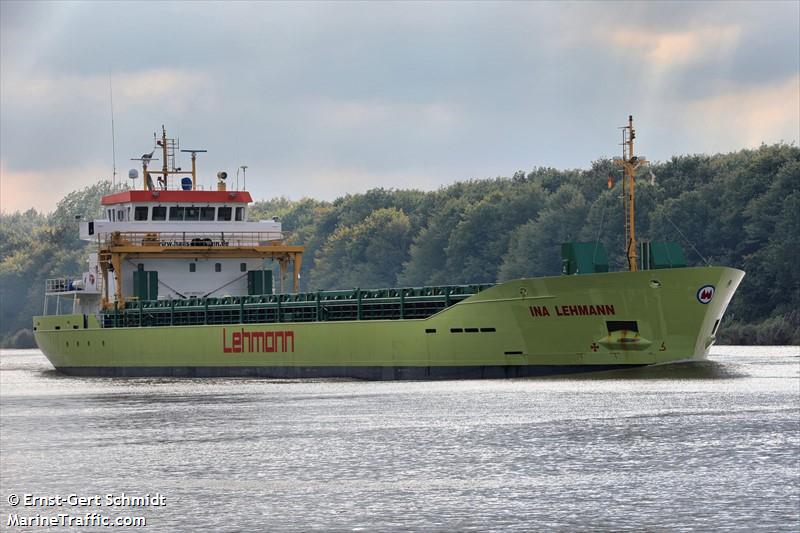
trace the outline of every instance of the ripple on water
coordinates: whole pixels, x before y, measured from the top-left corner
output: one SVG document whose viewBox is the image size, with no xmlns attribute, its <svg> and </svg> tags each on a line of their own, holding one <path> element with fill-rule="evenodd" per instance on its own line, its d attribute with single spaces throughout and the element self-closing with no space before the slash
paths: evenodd
<svg viewBox="0 0 800 533">
<path fill-rule="evenodd" d="M 168 506 L 143 511 L 154 530 L 473 530 L 591 529 L 612 530 L 718 529 L 796 530 L 800 520 L 800 351 L 797 347 L 714 347 L 709 361 L 564 377 L 492 381 L 407 382 L 362 382 L 341 380 L 287 381 L 247 379 L 101 379 L 68 377 L 55 373 L 39 351 L 4 351 L 0 356 L 0 461 L 1 511 L 7 517 L 6 493 L 87 494 L 160 492 L 168 496 Z"/>
</svg>

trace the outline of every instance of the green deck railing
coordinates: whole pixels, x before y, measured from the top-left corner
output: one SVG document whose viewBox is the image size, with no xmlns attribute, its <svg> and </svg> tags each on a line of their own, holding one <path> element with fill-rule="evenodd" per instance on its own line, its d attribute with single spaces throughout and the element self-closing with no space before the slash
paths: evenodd
<svg viewBox="0 0 800 533">
<path fill-rule="evenodd" d="M 105 310 L 101 315 L 102 327 L 136 327 L 196 325 L 333 321 L 358 320 L 389 320 L 426 318 L 494 285 L 488 284 L 469 285 L 372 289 L 363 289 L 249 296 L 231 296 L 219 298 L 193 298 L 183 299 L 127 301 L 124 309 Z"/>
</svg>

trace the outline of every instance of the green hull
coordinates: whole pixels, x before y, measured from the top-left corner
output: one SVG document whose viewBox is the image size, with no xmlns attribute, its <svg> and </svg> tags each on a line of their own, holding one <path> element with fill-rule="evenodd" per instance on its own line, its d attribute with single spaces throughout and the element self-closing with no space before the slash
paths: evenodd
<svg viewBox="0 0 800 533">
<path fill-rule="evenodd" d="M 114 375 L 318 377 L 334 376 L 373 379 L 402 379 L 524 376 L 634 366 L 704 358 L 727 306 L 745 272 L 723 267 L 701 267 L 567 276 L 514 280 L 489 288 L 424 320 L 379 320 L 121 328 L 101 328 L 95 316 L 71 315 L 34 317 L 36 342 L 57 370 L 67 373 L 85 375 Z"/>
</svg>

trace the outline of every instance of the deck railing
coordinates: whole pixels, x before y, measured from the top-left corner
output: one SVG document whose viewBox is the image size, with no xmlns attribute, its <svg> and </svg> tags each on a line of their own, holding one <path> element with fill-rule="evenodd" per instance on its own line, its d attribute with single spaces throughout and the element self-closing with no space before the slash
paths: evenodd
<svg viewBox="0 0 800 533">
<path fill-rule="evenodd" d="M 67 292 L 72 291 L 77 289 L 73 285 L 73 278 L 61 277 L 63 278 L 56 278 L 46 279 L 45 288 L 46 293 L 52 293 Z"/>
<path fill-rule="evenodd" d="M 425 319 L 492 286 L 487 284 L 454 286 L 333 291 L 319 291 L 310 293 L 233 296 L 218 298 L 199 298 L 144 301 L 127 301 L 124 309 L 114 309 L 104 312 L 101 319 L 102 327 L 129 327 L 228 324 L 374 320 Z"/>
<path fill-rule="evenodd" d="M 120 232 L 117 237 L 109 237 L 106 241 L 107 246 L 112 244 L 112 239 L 116 238 L 116 244 L 124 243 L 135 246 L 183 247 L 189 246 L 222 247 L 263 246 L 282 242 L 288 236 L 283 232 L 273 231 L 269 232 L 249 232 L 222 231 L 218 232 Z"/>
</svg>

